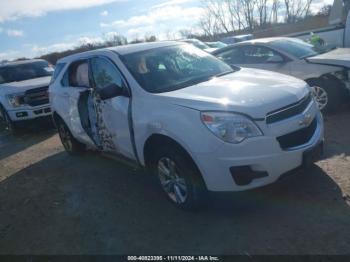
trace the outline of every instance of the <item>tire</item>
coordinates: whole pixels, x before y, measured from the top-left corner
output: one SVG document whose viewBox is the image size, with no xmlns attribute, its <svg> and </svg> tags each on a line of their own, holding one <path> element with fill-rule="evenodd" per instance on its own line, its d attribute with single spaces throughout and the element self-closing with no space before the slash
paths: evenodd
<svg viewBox="0 0 350 262">
<path fill-rule="evenodd" d="M 321 111 L 325 113 L 331 113 L 337 111 L 342 101 L 341 95 L 341 91 L 339 87 L 336 82 L 329 79 L 310 79 L 312 80 L 307 80 L 307 82 L 310 86 L 315 88 L 315 93 L 314 93 L 316 100 L 318 103 Z"/>
<path fill-rule="evenodd" d="M 68 153 L 73 155 L 77 155 L 82 153 L 86 150 L 86 146 L 78 141 L 74 138 L 66 124 L 65 124 L 63 120 L 59 120 L 57 123 L 57 127 L 60 139 L 63 146 Z"/>
<path fill-rule="evenodd" d="M 200 208 L 206 203 L 207 191 L 205 184 L 198 169 L 190 157 L 185 150 L 178 146 L 173 144 L 168 145 L 164 145 L 155 152 L 152 160 L 151 167 L 152 172 L 156 177 L 159 184 L 169 201 L 179 208 L 187 210 L 194 210 Z"/>
<path fill-rule="evenodd" d="M 0 114 L 1 119 L 4 123 L 5 124 L 5 128 L 13 135 L 15 136 L 18 135 L 19 131 L 19 129 L 16 124 L 16 123 L 11 120 L 6 110 L 0 105 L 1 116 Z"/>
</svg>

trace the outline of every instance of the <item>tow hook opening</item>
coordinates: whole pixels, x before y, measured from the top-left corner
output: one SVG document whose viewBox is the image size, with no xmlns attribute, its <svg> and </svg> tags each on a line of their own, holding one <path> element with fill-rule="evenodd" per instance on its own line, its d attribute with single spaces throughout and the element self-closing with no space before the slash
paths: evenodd
<svg viewBox="0 0 350 262">
<path fill-rule="evenodd" d="M 267 172 L 259 171 L 253 171 L 251 167 L 249 166 L 237 166 L 235 167 L 230 167 L 230 171 L 235 183 L 240 186 L 248 185 L 249 184 L 255 179 L 256 179 L 269 176 Z"/>
</svg>

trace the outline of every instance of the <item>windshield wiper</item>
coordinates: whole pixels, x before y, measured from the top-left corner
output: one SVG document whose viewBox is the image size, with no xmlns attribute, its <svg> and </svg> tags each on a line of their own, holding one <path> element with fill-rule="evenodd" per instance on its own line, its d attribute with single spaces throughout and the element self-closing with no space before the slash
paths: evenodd
<svg viewBox="0 0 350 262">
<path fill-rule="evenodd" d="M 236 71 L 234 70 L 229 70 L 231 71 L 226 71 L 218 74 L 213 77 L 219 77 L 230 74 Z"/>
</svg>

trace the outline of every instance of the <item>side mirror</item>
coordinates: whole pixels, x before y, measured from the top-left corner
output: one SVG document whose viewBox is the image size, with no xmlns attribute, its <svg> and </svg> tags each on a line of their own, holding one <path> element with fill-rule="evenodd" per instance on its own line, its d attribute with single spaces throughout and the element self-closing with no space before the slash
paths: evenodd
<svg viewBox="0 0 350 262">
<path fill-rule="evenodd" d="M 277 55 L 275 55 L 267 59 L 267 62 L 270 63 L 280 63 L 284 62 L 284 60 L 281 56 Z"/>
<path fill-rule="evenodd" d="M 120 96 L 125 96 L 127 95 L 124 88 L 115 84 L 111 84 L 101 89 L 98 89 L 97 92 L 102 100 L 104 100 Z"/>
</svg>

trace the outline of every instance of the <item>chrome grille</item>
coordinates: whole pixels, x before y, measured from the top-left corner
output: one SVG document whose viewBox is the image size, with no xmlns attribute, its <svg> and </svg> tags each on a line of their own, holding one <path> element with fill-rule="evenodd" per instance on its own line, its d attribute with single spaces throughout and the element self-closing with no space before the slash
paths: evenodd
<svg viewBox="0 0 350 262">
<path fill-rule="evenodd" d="M 29 90 L 25 92 L 24 102 L 29 105 L 32 106 L 37 106 L 47 104 L 49 103 L 48 88 L 48 86 L 44 87 L 42 87 Z"/>
<path fill-rule="evenodd" d="M 312 100 L 312 96 L 309 92 L 309 94 L 301 100 L 295 103 L 291 104 L 287 106 L 273 111 L 268 113 L 266 118 L 266 122 L 267 124 L 271 124 L 294 116 L 302 113 L 308 106 L 311 102 Z"/>
</svg>

